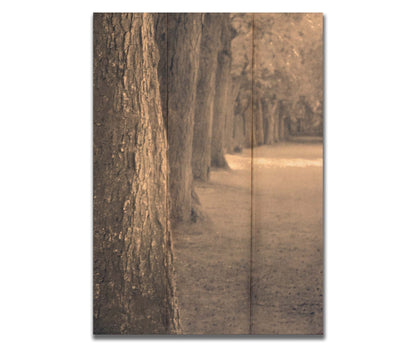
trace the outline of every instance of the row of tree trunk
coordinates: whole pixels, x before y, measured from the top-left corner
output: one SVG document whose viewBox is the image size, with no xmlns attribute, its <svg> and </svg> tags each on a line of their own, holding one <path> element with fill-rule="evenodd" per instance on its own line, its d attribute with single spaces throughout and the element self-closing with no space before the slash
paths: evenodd
<svg viewBox="0 0 416 347">
<path fill-rule="evenodd" d="M 94 334 L 180 333 L 180 323 L 175 291 L 171 234 L 173 227 L 180 222 L 189 222 L 195 213 L 196 196 L 193 190 L 193 178 L 208 180 L 211 166 L 227 167 L 225 156 L 227 131 L 232 128 L 229 115 L 233 112 L 230 96 L 234 93 L 231 82 L 231 47 L 232 31 L 228 14 L 123 14 L 94 14 L 94 212 Z"/>
<path fill-rule="evenodd" d="M 285 104 L 274 97 L 269 98 L 265 97 L 256 97 L 256 93 L 251 90 L 238 90 L 238 84 L 234 84 L 236 91 L 231 96 L 234 107 L 232 111 L 229 115 L 231 115 L 230 126 L 227 130 L 225 147 L 227 152 L 231 153 L 237 149 L 244 148 L 249 148 L 253 146 L 267 145 L 286 140 L 289 134 L 287 129 L 284 128 L 285 119 L 290 117 L 290 112 L 286 112 Z"/>
<path fill-rule="evenodd" d="M 283 103 L 276 98 L 255 92 L 256 85 L 252 82 L 256 68 L 253 48 L 244 76 L 234 81 L 231 74 L 232 61 L 231 41 L 235 35 L 229 14 L 94 14 L 94 144 L 94 334 L 127 334 L 180 333 L 179 309 L 176 301 L 171 234 L 176 224 L 193 221 L 197 214 L 197 197 L 193 188 L 194 179 L 208 181 L 211 167 L 228 168 L 224 153 L 248 147 L 276 142 L 285 139 L 290 129 L 288 123 L 289 115 Z"/>
</svg>

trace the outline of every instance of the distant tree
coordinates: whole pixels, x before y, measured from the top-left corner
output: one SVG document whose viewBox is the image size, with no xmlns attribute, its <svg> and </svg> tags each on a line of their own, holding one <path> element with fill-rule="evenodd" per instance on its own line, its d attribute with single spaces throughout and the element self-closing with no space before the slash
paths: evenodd
<svg viewBox="0 0 416 347">
<path fill-rule="evenodd" d="M 226 131 L 227 117 L 230 117 L 230 104 L 231 73 L 231 42 L 234 32 L 231 26 L 230 14 L 221 14 L 221 28 L 220 43 L 219 41 L 220 50 L 217 57 L 218 60 L 216 72 L 215 95 L 212 137 L 211 148 L 211 165 L 215 167 L 227 168 L 228 166 L 225 157 L 226 137 Z"/>
<path fill-rule="evenodd" d="M 231 43 L 232 58 L 231 73 L 233 82 L 233 86 L 237 89 L 234 94 L 235 98 L 232 105 L 234 116 L 232 137 L 233 147 L 252 147 L 252 134 L 253 122 L 252 117 L 253 113 L 252 106 L 252 75 L 253 53 L 253 14 L 237 13 L 231 15 L 231 23 L 233 28 L 237 34 Z"/>
<path fill-rule="evenodd" d="M 233 15 L 232 23 L 238 34 L 232 45 L 233 59 L 232 64 L 232 75 L 234 80 L 240 80 L 240 89 L 235 110 L 236 114 L 242 112 L 241 105 L 248 104 L 253 96 L 254 114 L 254 130 L 255 144 L 271 143 L 280 139 L 277 134 L 282 133 L 279 129 L 285 121 L 280 118 L 278 104 L 280 100 L 295 103 L 304 95 L 307 106 L 314 110 L 306 120 L 305 128 L 317 133 L 322 132 L 322 104 L 323 93 L 322 46 L 323 23 L 321 14 L 308 13 L 304 14 L 286 13 L 275 14 L 256 14 L 252 16 L 240 14 Z M 253 86 L 251 82 L 251 72 L 254 79 Z M 250 70 L 250 63 L 253 63 L 253 71 Z M 291 117 L 296 117 L 292 112 Z"/>
</svg>

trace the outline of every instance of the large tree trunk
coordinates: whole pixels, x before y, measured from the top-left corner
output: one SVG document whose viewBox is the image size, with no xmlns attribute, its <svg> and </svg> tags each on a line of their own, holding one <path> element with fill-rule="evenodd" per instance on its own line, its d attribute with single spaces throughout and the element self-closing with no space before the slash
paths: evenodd
<svg viewBox="0 0 416 347">
<path fill-rule="evenodd" d="M 94 334 L 131 334 L 172 333 L 178 332 L 179 326 L 178 314 L 174 297 L 174 286 L 172 280 L 172 252 L 167 220 L 167 145 L 160 100 L 157 70 L 159 56 L 154 37 L 154 16 L 149 14 L 94 14 L 94 21 L 94 244 Z"/>
<path fill-rule="evenodd" d="M 217 14 L 206 14 L 204 20 L 202 31 L 200 59 L 196 103 L 193 142 L 192 165 L 194 178 L 206 181 L 209 179 L 209 173 L 211 162 L 211 150 L 212 128 L 214 105 L 215 87 L 215 83 L 217 64 L 217 60 L 221 30 L 221 15 Z"/>
<path fill-rule="evenodd" d="M 191 220 L 193 198 L 192 197 L 192 149 L 196 91 L 199 63 L 199 59 L 201 40 L 201 33 L 203 18 L 203 14 L 182 14 L 168 14 L 167 27 L 168 25 L 167 48 L 168 65 L 167 74 L 167 120 L 168 138 L 169 182 L 170 202 L 169 200 L 170 214 L 172 222 L 187 221 Z"/>
<path fill-rule="evenodd" d="M 191 219 L 193 199 L 192 194 L 192 150 L 197 78 L 199 65 L 200 45 L 203 14 L 168 14 L 168 36 L 167 50 L 168 54 L 167 89 L 167 106 L 168 152 L 169 167 L 170 217 L 173 222 L 187 221 Z"/>
<path fill-rule="evenodd" d="M 229 110 L 229 89 L 231 86 L 231 44 L 232 34 L 229 14 L 221 14 L 221 30 L 220 51 L 218 55 L 218 64 L 216 74 L 216 81 L 215 94 L 214 111 L 212 137 L 211 148 L 211 165 L 216 167 L 229 168 L 224 155 L 225 143 L 225 131 L 227 114 Z"/>
</svg>

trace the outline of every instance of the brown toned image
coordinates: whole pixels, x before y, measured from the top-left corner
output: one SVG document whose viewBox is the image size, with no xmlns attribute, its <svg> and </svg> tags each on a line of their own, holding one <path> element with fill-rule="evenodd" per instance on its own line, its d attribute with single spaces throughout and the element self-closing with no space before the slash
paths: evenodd
<svg viewBox="0 0 416 347">
<path fill-rule="evenodd" d="M 316 13 L 95 13 L 93 21 L 93 327 L 95 335 L 147 335 L 151 334 L 198 335 L 323 335 L 323 14 Z"/>
</svg>

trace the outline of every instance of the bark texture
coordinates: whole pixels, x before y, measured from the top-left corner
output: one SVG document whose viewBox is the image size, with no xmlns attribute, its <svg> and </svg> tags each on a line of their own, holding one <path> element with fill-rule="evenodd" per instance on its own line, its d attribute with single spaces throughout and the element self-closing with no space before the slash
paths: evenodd
<svg viewBox="0 0 416 347">
<path fill-rule="evenodd" d="M 155 42 L 154 14 L 94 14 L 94 212 L 94 334 L 159 334 L 180 332 L 178 314 L 174 291 L 171 242 L 167 220 L 168 216 L 167 201 L 167 145 L 165 128 L 163 122 L 157 71 L 159 55 Z"/>
<path fill-rule="evenodd" d="M 209 173 L 211 162 L 211 151 L 212 129 L 215 89 L 215 81 L 217 65 L 217 60 L 221 30 L 221 15 L 217 14 L 206 14 L 202 28 L 201 47 L 196 102 L 194 126 L 192 164 L 193 174 L 194 178 L 206 181 L 209 179 Z"/>
<path fill-rule="evenodd" d="M 224 155 L 226 126 L 227 124 L 227 118 L 231 109 L 229 104 L 230 100 L 229 101 L 231 82 L 231 41 L 233 33 L 231 28 L 230 17 L 228 14 L 221 14 L 221 27 L 220 50 L 218 54 L 218 60 L 216 74 L 214 111 L 211 150 L 211 165 L 215 167 L 229 168 Z"/>
<path fill-rule="evenodd" d="M 169 189 L 170 197 L 169 201 L 171 222 L 175 223 L 181 221 L 190 221 L 192 213 L 192 178 L 192 152 L 196 91 L 200 52 L 201 31 L 204 16 L 200 14 L 168 14 L 168 33 L 167 54 L 168 60 L 167 83 L 167 89 L 168 100 L 167 115 L 169 176 Z"/>
<path fill-rule="evenodd" d="M 164 122 L 166 128 L 168 122 L 167 118 L 168 112 L 167 108 L 168 108 L 167 100 L 168 100 L 167 80 L 168 62 L 168 38 L 167 29 L 168 13 L 161 13 L 156 15 L 155 16 L 155 28 L 156 42 L 158 47 L 159 53 L 158 74 L 159 86 L 162 108 Z"/>
</svg>

